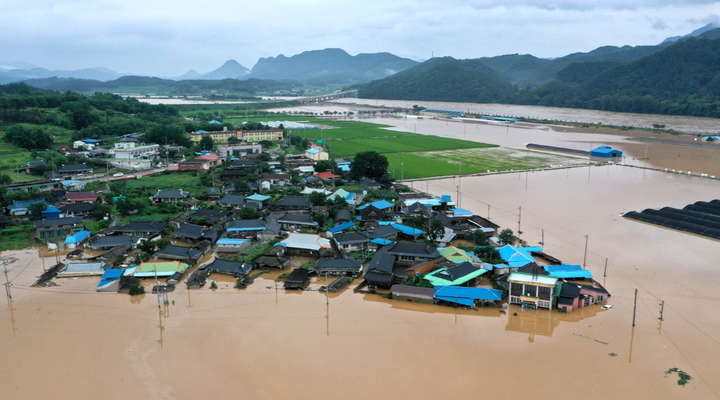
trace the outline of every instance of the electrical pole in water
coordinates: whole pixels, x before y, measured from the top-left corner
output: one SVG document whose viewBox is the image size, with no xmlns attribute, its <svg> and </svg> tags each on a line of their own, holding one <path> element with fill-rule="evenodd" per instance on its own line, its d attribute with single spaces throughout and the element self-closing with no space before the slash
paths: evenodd
<svg viewBox="0 0 720 400">
<path fill-rule="evenodd" d="M 586 265 L 587 253 L 588 239 L 588 235 L 585 235 L 585 247 L 583 263 L 583 269 Z"/>
<path fill-rule="evenodd" d="M 661 321 L 665 320 L 663 319 L 664 307 L 664 300 L 662 300 L 660 305 L 661 307 L 660 311 L 660 315 L 659 320 Z"/>
<path fill-rule="evenodd" d="M 635 289 L 634 303 L 633 312 L 633 319 L 632 326 L 635 327 L 636 311 L 637 303 L 637 299 L 638 289 Z"/>
</svg>

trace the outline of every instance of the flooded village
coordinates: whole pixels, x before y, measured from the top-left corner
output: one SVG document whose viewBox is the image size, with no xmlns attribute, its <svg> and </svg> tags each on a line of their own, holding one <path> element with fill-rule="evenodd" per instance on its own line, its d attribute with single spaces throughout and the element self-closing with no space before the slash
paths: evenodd
<svg viewBox="0 0 720 400">
<path fill-rule="evenodd" d="M 663 136 L 664 141 L 646 140 L 647 132 L 601 130 L 538 124 L 525 125 L 473 123 L 458 119 L 366 118 L 402 131 L 476 141 L 525 150 L 528 143 L 587 152 L 604 145 L 623 153 L 608 163 L 570 155 L 567 164 L 550 168 L 407 180 L 385 187 L 373 180 L 358 181 L 359 190 L 349 191 L 325 184 L 307 185 L 302 193 L 284 196 L 268 211 L 270 196 L 218 193 L 214 199 L 186 210 L 170 222 L 139 222 L 113 226 L 91 237 L 75 233 L 56 248 L 4 251 L 8 299 L 0 324 L 0 339 L 5 360 L 1 381 L 8 398 L 78 397 L 184 399 L 205 396 L 254 399 L 392 396 L 473 398 L 539 396 L 658 399 L 719 398 L 720 323 L 716 310 L 720 249 L 716 240 L 625 218 L 623 214 L 711 201 L 718 198 L 715 146 L 697 146 L 696 135 Z M 80 216 L 63 216 L 60 225 L 38 220 L 38 235 L 53 238 L 57 231 L 84 232 Z M 162 243 L 149 261 L 112 263 L 145 242 Z M 185 202 L 188 194 L 181 189 L 156 191 L 153 202 Z M 340 199 L 349 206 L 338 210 L 312 203 L 311 198 Z M 396 192 L 397 200 L 365 198 L 368 192 L 379 189 Z M 280 172 L 264 179 L 269 187 L 282 184 L 290 175 Z M 245 206 L 260 211 L 257 218 L 234 218 Z M 684 386 L 676 384 L 675 367 L 694 378 Z M 334 220 L 325 231 L 314 216 L 319 212 Z M 120 295 L 141 285 L 146 294 Z M 333 107 L 356 110 L 359 105 L 336 103 Z M 250 164 L 238 159 L 234 174 Z M 77 205 L 89 199 L 73 198 Z"/>
</svg>

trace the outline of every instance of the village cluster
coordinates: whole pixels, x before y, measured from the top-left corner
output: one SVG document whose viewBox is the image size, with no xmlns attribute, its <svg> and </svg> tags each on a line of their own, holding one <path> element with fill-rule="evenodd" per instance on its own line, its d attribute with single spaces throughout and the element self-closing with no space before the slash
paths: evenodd
<svg viewBox="0 0 720 400">
<path fill-rule="evenodd" d="M 38 238 L 52 249 L 62 249 L 67 259 L 48 269 L 35 285 L 46 286 L 58 278 L 74 276 L 99 276 L 97 290 L 126 292 L 134 285 L 154 285 L 153 291 L 167 291 L 182 281 L 191 289 L 203 288 L 215 273 L 236 276 L 240 289 L 261 271 L 280 270 L 285 290 L 306 290 L 315 276 L 324 279 L 322 290 L 337 291 L 353 283 L 355 291 L 375 293 L 400 301 L 410 301 L 470 308 L 514 304 L 531 309 L 540 308 L 569 313 L 578 308 L 608 301 L 610 295 L 583 266 L 565 263 L 543 252 L 541 246 L 529 246 L 515 237 L 503 238 L 499 225 L 457 205 L 449 195 L 435 196 L 413 190 L 404 185 L 367 178 L 345 183 L 355 191 L 336 186 L 351 168 L 351 160 L 335 159 L 336 172 L 315 172 L 316 163 L 329 160 L 329 154 L 321 147 L 313 145 L 303 153 L 285 155 L 281 162 L 259 144 L 228 144 L 229 132 L 217 132 L 217 150 L 201 152 L 167 169 L 176 173 L 216 174 L 222 188 L 209 188 L 205 200 L 194 199 L 182 188 L 159 190 L 149 199 L 155 204 L 171 203 L 180 207 L 181 214 L 167 222 L 132 222 L 108 227 L 91 233 L 84 224 L 97 205 L 113 201 L 100 193 L 85 190 L 82 178 L 96 173 L 84 164 L 66 166 L 55 172 L 62 180 L 49 180 L 10 185 L 12 190 L 54 191 L 56 203 L 41 198 L 16 202 L 7 207 L 8 214 L 18 219 L 28 215 L 33 203 L 44 203 L 43 218 L 34 222 Z M 114 148 L 114 166 L 152 165 L 158 145 L 143 146 L 126 139 Z M 234 187 L 256 168 L 261 154 L 269 154 L 271 171 L 241 189 Z M 145 243 L 165 240 L 148 261 L 128 264 L 129 255 Z M 254 132 L 256 137 L 282 138 L 282 131 Z M 136 178 L 116 173 L 103 178 L 117 180 Z M 367 196 L 372 192 L 393 193 L 392 197 Z M 248 219 L 247 208 L 255 210 Z"/>
</svg>

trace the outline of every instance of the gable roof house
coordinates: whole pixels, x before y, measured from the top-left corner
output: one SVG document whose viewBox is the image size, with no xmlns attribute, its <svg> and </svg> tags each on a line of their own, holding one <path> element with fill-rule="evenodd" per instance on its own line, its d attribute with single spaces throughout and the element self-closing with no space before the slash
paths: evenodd
<svg viewBox="0 0 720 400">
<path fill-rule="evenodd" d="M 64 165 L 58 169 L 58 174 L 69 175 L 76 175 L 92 173 L 93 169 L 90 167 L 83 163 L 84 164 L 78 164 Z"/>
<path fill-rule="evenodd" d="M 313 232 L 317 231 L 319 224 L 318 222 L 314 221 L 312 215 L 308 214 L 296 214 L 287 212 L 277 220 L 281 224 L 282 230 L 289 231 L 309 230 Z"/>
<path fill-rule="evenodd" d="M 384 247 L 383 249 L 387 249 L 387 253 L 396 256 L 398 264 L 407 265 L 412 265 L 421 260 L 430 260 L 439 257 L 439 254 L 436 248 L 427 244 L 423 243 L 405 242 L 401 241 Z"/>
<path fill-rule="evenodd" d="M 65 205 L 59 207 L 60 215 L 64 217 L 73 217 L 86 216 L 92 214 L 95 209 L 95 204 L 89 203 L 79 203 L 75 204 L 71 204 Z"/>
<path fill-rule="evenodd" d="M 91 192 L 70 192 L 66 193 L 63 199 L 63 202 L 70 204 L 87 203 L 91 204 L 97 202 L 99 197 L 95 192 L 89 191 Z"/>
<path fill-rule="evenodd" d="M 48 219 L 35 221 L 35 226 L 39 239 L 54 239 L 63 238 L 63 244 L 65 237 L 79 231 L 84 230 L 84 219 L 77 217 L 68 217 L 64 218 Z"/>
<path fill-rule="evenodd" d="M 290 233 L 288 237 L 279 243 L 287 247 L 288 252 L 293 252 L 297 254 L 311 254 L 318 255 L 322 249 L 331 249 L 330 241 L 317 235 L 312 234 Z"/>
<path fill-rule="evenodd" d="M 184 191 L 181 189 L 177 189 L 173 190 L 158 190 L 158 193 L 150 198 L 154 203 L 166 202 L 167 203 L 177 203 L 181 201 L 187 200 L 189 197 L 189 193 Z"/>
<path fill-rule="evenodd" d="M 312 209 L 312 203 L 308 197 L 304 196 L 286 195 L 277 203 L 277 209 L 280 210 L 287 211 L 310 212 Z"/>
<path fill-rule="evenodd" d="M 202 240 L 208 240 L 212 242 L 216 241 L 219 234 L 215 230 L 202 225 L 198 225 L 187 223 L 185 223 L 173 231 L 173 235 L 177 238 L 188 240 L 192 242 L 196 242 Z"/>
<path fill-rule="evenodd" d="M 305 290 L 308 286 L 310 282 L 309 272 L 308 269 L 298 268 L 290 273 L 287 277 L 284 284 L 284 289 L 301 290 Z"/>
<path fill-rule="evenodd" d="M 487 272 L 487 270 L 476 267 L 469 262 L 464 262 L 449 268 L 445 268 L 429 273 L 423 277 L 435 286 L 475 286 L 478 282 L 481 276 Z"/>
<path fill-rule="evenodd" d="M 241 195 L 226 194 L 217 201 L 220 206 L 226 207 L 241 208 L 246 205 L 246 197 Z"/>
<path fill-rule="evenodd" d="M 338 247 L 342 250 L 346 252 L 355 251 L 362 251 L 367 250 L 370 240 L 367 234 L 363 232 L 339 232 L 334 234 L 333 235 L 333 239 L 336 243 Z"/>
<path fill-rule="evenodd" d="M 8 214 L 13 216 L 29 215 L 29 209 L 30 205 L 36 203 L 40 203 L 44 204 L 48 208 L 53 206 L 43 199 L 34 199 L 32 200 L 14 200 L 12 204 L 7 206 Z"/>
<path fill-rule="evenodd" d="M 290 185 L 292 176 L 289 174 L 264 174 L 261 179 L 260 186 L 264 189 L 268 190 L 274 186 L 281 186 Z"/>
<path fill-rule="evenodd" d="M 226 228 L 229 237 L 238 238 L 256 237 L 266 229 L 267 223 L 262 219 L 250 219 L 246 220 L 233 220 L 227 223 Z"/>
<path fill-rule="evenodd" d="M 364 276 L 365 281 L 371 286 L 389 288 L 394 284 L 395 276 L 393 270 L 396 258 L 397 257 L 387 252 L 387 246 L 377 251 L 369 262 L 367 271 Z"/>
<path fill-rule="evenodd" d="M 315 265 L 309 267 L 309 272 L 318 274 L 319 275 L 336 275 L 357 277 L 362 273 L 362 261 L 352 258 L 320 258 Z"/>
<path fill-rule="evenodd" d="M 89 248 L 95 250 L 107 250 L 120 247 L 125 247 L 129 251 L 139 243 L 142 239 L 136 236 L 118 235 L 113 235 L 111 236 L 105 236 L 99 237 L 92 242 L 85 246 Z"/>
<path fill-rule="evenodd" d="M 193 247 L 168 244 L 163 248 L 154 253 L 154 257 L 169 260 L 177 260 L 192 264 L 196 263 L 203 255 L 203 251 Z"/>
<path fill-rule="evenodd" d="M 126 225 L 113 228 L 113 232 L 126 235 L 141 237 L 150 237 L 158 235 L 166 228 L 170 225 L 168 223 L 158 222 L 131 222 Z"/>
<path fill-rule="evenodd" d="M 253 261 L 257 269 L 258 268 L 276 268 L 281 270 L 287 267 L 290 263 L 290 258 L 285 256 L 287 248 L 281 245 L 276 245 L 266 251 L 259 257 L 254 260 Z"/>
<path fill-rule="evenodd" d="M 216 273 L 230 275 L 236 277 L 247 275 L 253 270 L 253 264 L 231 261 L 216 258 L 211 263 L 201 266 L 200 269 L 209 271 L 212 273 Z"/>
<path fill-rule="evenodd" d="M 512 304 L 520 304 L 524 307 L 528 307 L 532 309 L 541 308 L 553 309 L 553 305 L 555 302 L 555 298 L 559 295 L 558 278 L 551 276 L 529 274 L 517 272 L 512 272 L 507 280 L 509 287 L 509 302 Z"/>
</svg>

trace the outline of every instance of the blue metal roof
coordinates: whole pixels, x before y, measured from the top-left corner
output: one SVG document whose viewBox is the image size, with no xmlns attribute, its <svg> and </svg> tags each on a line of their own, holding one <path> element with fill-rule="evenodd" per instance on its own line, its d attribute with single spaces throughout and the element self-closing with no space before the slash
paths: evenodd
<svg viewBox="0 0 720 400">
<path fill-rule="evenodd" d="M 394 243 L 393 241 L 388 239 L 382 238 L 377 238 L 370 241 L 370 242 L 375 244 L 386 245 L 393 243 Z"/>
<path fill-rule="evenodd" d="M 254 194 L 245 198 L 247 199 L 257 201 L 263 201 L 267 200 L 271 198 L 272 197 L 258 194 Z"/>
<path fill-rule="evenodd" d="M 593 278 L 592 273 L 588 270 L 583 269 L 580 265 L 564 264 L 560 265 L 546 265 L 542 267 L 552 276 L 559 278 L 571 279 L 572 278 L 585 278 L 589 279 Z"/>
<path fill-rule="evenodd" d="M 108 279 L 119 278 L 124 274 L 125 270 L 126 269 L 107 269 L 109 270 L 105 270 L 105 271 L 101 277 L 101 279 Z"/>
<path fill-rule="evenodd" d="M 394 206 L 394 204 L 389 202 L 385 200 L 379 200 L 362 206 L 357 208 L 359 210 L 366 208 L 371 205 L 376 208 L 381 209 L 385 209 L 390 208 Z"/>
<path fill-rule="evenodd" d="M 520 267 L 536 261 L 530 254 L 531 251 L 542 251 L 542 248 L 538 246 L 528 247 L 516 247 L 509 245 L 507 245 L 497 249 L 502 259 L 506 261 L 510 267 Z"/>
<path fill-rule="evenodd" d="M 356 225 L 354 222 L 350 221 L 345 223 L 344 223 L 335 227 L 328 229 L 329 232 L 334 233 L 342 231 Z"/>
<path fill-rule="evenodd" d="M 241 244 L 246 242 L 250 240 L 246 239 L 240 239 L 226 238 L 222 238 L 217 241 L 217 244 Z"/>
<path fill-rule="evenodd" d="M 90 231 L 82 230 L 83 231 L 79 231 L 72 235 L 66 237 L 65 242 L 66 243 L 79 243 L 81 242 L 88 237 L 91 233 Z"/>
<path fill-rule="evenodd" d="M 494 289 L 456 286 L 435 286 L 436 292 L 436 298 L 444 297 L 451 298 L 465 298 L 481 300 L 499 301 L 502 300 L 502 291 Z"/>
</svg>

